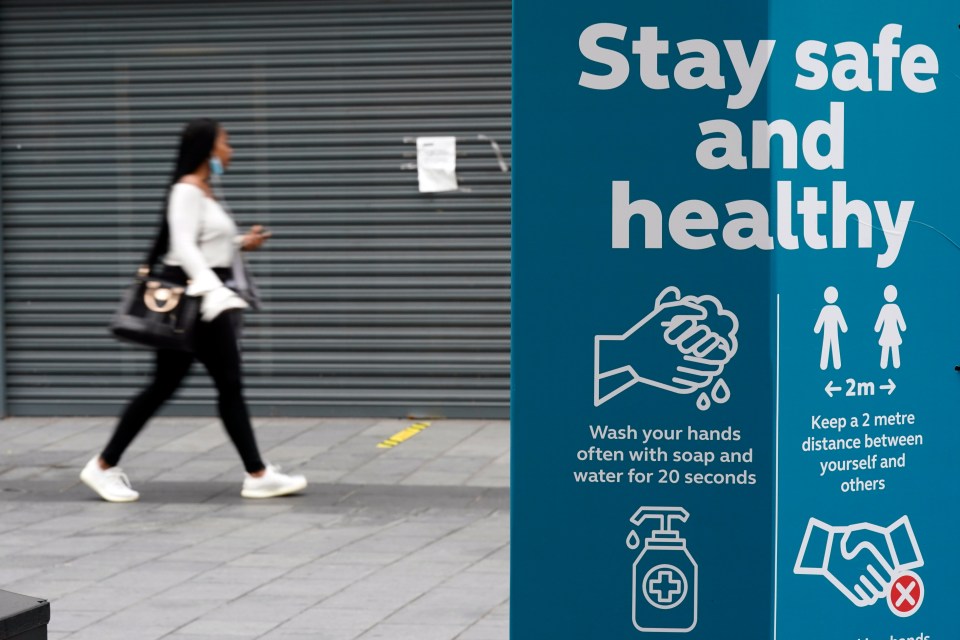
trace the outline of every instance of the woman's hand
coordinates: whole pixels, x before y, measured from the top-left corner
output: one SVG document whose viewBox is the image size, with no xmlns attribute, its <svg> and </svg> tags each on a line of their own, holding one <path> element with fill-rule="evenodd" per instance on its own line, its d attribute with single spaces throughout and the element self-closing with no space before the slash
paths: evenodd
<svg viewBox="0 0 960 640">
<path fill-rule="evenodd" d="M 263 225 L 253 225 L 248 233 L 244 234 L 241 244 L 241 248 L 246 251 L 251 251 L 259 249 L 272 235 L 270 231 L 265 231 Z"/>
</svg>

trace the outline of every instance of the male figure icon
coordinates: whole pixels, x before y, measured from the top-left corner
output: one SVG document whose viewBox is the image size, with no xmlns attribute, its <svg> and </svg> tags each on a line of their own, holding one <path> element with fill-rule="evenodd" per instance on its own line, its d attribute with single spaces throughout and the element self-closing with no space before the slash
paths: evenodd
<svg viewBox="0 0 960 640">
<path fill-rule="evenodd" d="M 833 369 L 841 369 L 841 359 L 839 341 L 839 333 L 847 333 L 847 327 L 841 308 L 835 304 L 839 297 L 838 290 L 832 286 L 828 286 L 824 292 L 824 298 L 827 304 L 822 308 L 814 328 L 815 333 L 823 335 L 823 344 L 821 353 L 820 366 L 821 370 L 826 370 L 832 361 Z"/>
</svg>

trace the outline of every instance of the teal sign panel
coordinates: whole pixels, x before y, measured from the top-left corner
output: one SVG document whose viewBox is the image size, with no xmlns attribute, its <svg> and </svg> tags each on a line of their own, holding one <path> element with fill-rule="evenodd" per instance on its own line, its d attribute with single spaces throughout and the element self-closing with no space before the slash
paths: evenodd
<svg viewBox="0 0 960 640">
<path fill-rule="evenodd" d="M 741 3 L 604 1 L 566 6 L 522 0 L 514 5 L 512 485 L 511 634 L 512 640 L 670 638 L 711 639 L 954 640 L 960 626 L 951 616 L 958 491 L 952 464 L 959 446 L 960 300 L 952 274 L 960 263 L 960 152 L 960 10 L 951 3 L 746 1 Z"/>
</svg>

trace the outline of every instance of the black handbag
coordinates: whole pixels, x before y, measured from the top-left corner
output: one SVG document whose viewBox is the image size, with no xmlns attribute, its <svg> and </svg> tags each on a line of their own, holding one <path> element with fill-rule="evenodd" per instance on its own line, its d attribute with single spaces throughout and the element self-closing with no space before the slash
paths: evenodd
<svg viewBox="0 0 960 640">
<path fill-rule="evenodd" d="M 166 349 L 191 352 L 193 348 L 195 328 L 200 315 L 201 297 L 186 295 L 186 282 L 178 282 L 152 275 L 151 269 L 159 256 L 159 237 L 148 254 L 146 264 L 139 268 L 134 281 L 124 294 L 121 303 L 110 324 L 110 329 L 114 336 L 123 341 L 154 349 Z"/>
<path fill-rule="evenodd" d="M 201 297 L 187 295 L 184 286 L 151 276 L 146 268 L 141 268 L 134 282 L 126 291 L 120 306 L 110 325 L 111 331 L 118 339 L 154 349 L 169 349 L 181 351 L 192 351 L 194 332 L 200 311 Z"/>
</svg>

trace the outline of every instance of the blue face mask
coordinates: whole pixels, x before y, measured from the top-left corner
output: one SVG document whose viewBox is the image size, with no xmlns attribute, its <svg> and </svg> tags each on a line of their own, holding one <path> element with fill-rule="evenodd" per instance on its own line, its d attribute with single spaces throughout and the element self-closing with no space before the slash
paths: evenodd
<svg viewBox="0 0 960 640">
<path fill-rule="evenodd" d="M 220 176 L 224 174 L 224 168 L 222 163 L 220 159 L 216 156 L 211 156 L 209 163 L 210 169 L 213 175 Z"/>
</svg>

